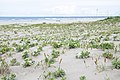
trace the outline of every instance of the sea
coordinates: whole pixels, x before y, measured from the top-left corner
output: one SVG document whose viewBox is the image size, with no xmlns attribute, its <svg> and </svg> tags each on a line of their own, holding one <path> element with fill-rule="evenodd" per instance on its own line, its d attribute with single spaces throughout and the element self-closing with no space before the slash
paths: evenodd
<svg viewBox="0 0 120 80">
<path fill-rule="evenodd" d="M 0 17 L 0 24 L 14 24 L 15 22 L 15 24 L 19 23 L 17 24 L 22 23 L 29 23 L 33 24 L 36 23 L 34 24 L 39 23 L 65 23 L 80 22 L 88 22 L 100 20 L 107 18 L 109 16 L 74 16 L 66 17 L 62 17 L 56 16 L 58 17 Z"/>
</svg>

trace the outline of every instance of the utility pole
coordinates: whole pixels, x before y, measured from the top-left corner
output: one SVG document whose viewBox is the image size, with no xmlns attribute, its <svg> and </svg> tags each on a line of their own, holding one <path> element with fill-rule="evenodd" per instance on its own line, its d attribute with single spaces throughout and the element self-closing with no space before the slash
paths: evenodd
<svg viewBox="0 0 120 80">
<path fill-rule="evenodd" d="M 98 16 L 98 7 L 96 10 L 96 16 Z"/>
</svg>

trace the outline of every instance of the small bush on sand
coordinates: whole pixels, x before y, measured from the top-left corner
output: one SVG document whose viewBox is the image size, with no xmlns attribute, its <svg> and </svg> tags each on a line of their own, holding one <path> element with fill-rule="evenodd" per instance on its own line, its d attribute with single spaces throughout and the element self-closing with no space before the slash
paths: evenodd
<svg viewBox="0 0 120 80">
<path fill-rule="evenodd" d="M 25 59 L 29 57 L 29 55 L 27 51 L 26 50 L 23 54 L 22 52 L 22 58 Z"/>
<path fill-rule="evenodd" d="M 36 56 L 40 55 L 40 52 L 38 51 L 34 51 L 32 54 L 31 52 L 32 56 Z"/>
<path fill-rule="evenodd" d="M 50 67 L 52 63 L 53 64 L 55 62 L 54 58 L 52 58 L 49 56 L 45 54 L 44 55 L 45 59 L 44 57 L 44 61 L 46 65 L 46 66 Z"/>
<path fill-rule="evenodd" d="M 16 47 L 16 51 L 19 52 L 25 51 L 24 50 L 23 46 L 19 45 Z"/>
<path fill-rule="evenodd" d="M 103 50 L 108 49 L 114 49 L 114 43 L 101 43 L 99 47 Z"/>
<path fill-rule="evenodd" d="M 11 50 L 12 49 L 6 46 L 3 46 L 0 48 L 0 52 L 3 54 Z"/>
<path fill-rule="evenodd" d="M 62 43 L 60 42 L 53 42 L 52 44 L 53 48 L 60 48 L 62 45 Z"/>
<path fill-rule="evenodd" d="M 38 45 L 38 43 L 33 43 L 29 44 L 29 47 L 33 47 Z"/>
<path fill-rule="evenodd" d="M 115 58 L 114 60 L 113 58 L 112 64 L 114 68 L 119 69 L 120 69 L 120 58 Z"/>
<path fill-rule="evenodd" d="M 59 68 L 54 72 L 53 73 L 54 77 L 56 78 L 60 77 L 64 77 L 65 75 L 65 71 L 63 69 Z"/>
<path fill-rule="evenodd" d="M 23 61 L 25 61 L 23 65 L 24 68 L 28 67 L 34 64 L 36 62 L 32 60 L 33 59 L 27 58 Z"/>
<path fill-rule="evenodd" d="M 89 58 L 90 56 L 89 57 L 90 52 L 86 51 L 81 51 L 83 52 L 77 53 L 76 58 L 80 59 L 80 58 L 84 59 L 85 58 Z"/>
<path fill-rule="evenodd" d="M 77 48 L 81 46 L 80 45 L 79 41 L 75 40 L 70 40 L 68 43 L 69 49 L 73 48 Z"/>
<path fill-rule="evenodd" d="M 105 58 L 112 59 L 113 59 L 113 54 L 110 53 L 110 52 L 106 52 L 101 55 Z"/>
<path fill-rule="evenodd" d="M 16 80 L 15 77 L 16 79 L 16 75 L 14 74 L 8 74 L 4 76 L 0 79 L 3 80 Z"/>
<path fill-rule="evenodd" d="M 40 51 L 42 51 L 42 46 L 39 46 L 37 50 Z"/>
<path fill-rule="evenodd" d="M 104 39 L 104 41 L 109 41 L 109 36 L 106 36 Z"/>
<path fill-rule="evenodd" d="M 57 58 L 60 54 L 60 52 L 56 50 L 52 50 L 52 55 L 51 53 L 52 58 Z"/>
<path fill-rule="evenodd" d="M 18 60 L 16 58 L 12 58 L 14 59 L 10 60 L 10 65 L 12 66 L 16 66 L 20 65 L 20 63 L 16 61 Z"/>
<path fill-rule="evenodd" d="M 1 59 L 0 62 L 0 74 L 4 74 L 9 73 L 9 66 L 5 60 L 3 59 Z"/>
<path fill-rule="evenodd" d="M 80 80 L 86 80 L 86 77 L 84 76 L 80 76 Z"/>
<path fill-rule="evenodd" d="M 66 80 L 65 74 L 66 75 L 64 70 L 60 68 L 59 68 L 54 72 L 50 72 L 50 71 L 46 73 L 43 74 L 44 80 L 58 80 L 56 79 L 62 80 Z"/>
</svg>

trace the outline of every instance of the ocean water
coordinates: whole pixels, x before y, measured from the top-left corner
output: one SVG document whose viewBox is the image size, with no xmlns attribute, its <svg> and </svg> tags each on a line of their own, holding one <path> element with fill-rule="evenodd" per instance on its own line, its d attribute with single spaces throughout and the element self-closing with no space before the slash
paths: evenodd
<svg viewBox="0 0 120 80">
<path fill-rule="evenodd" d="M 74 17 L 0 17 L 0 24 L 6 24 L 21 23 L 44 23 L 42 22 L 51 23 L 63 23 L 78 22 L 87 22 L 101 20 L 107 17 L 108 16 L 83 16 L 81 17 L 78 16 Z"/>
</svg>

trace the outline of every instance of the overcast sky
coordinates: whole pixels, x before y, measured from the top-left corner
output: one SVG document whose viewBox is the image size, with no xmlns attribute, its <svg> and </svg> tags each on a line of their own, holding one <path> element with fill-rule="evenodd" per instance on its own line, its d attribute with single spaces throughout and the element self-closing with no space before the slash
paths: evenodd
<svg viewBox="0 0 120 80">
<path fill-rule="evenodd" d="M 95 15 L 100 16 L 109 16 L 120 15 L 120 0 L 0 0 L 0 16 L 97 16 Z"/>
</svg>

